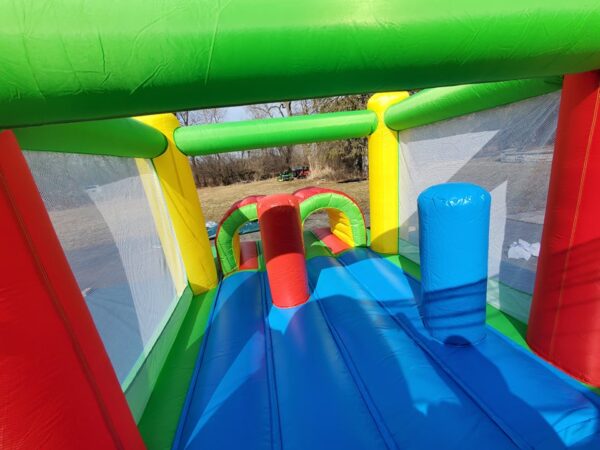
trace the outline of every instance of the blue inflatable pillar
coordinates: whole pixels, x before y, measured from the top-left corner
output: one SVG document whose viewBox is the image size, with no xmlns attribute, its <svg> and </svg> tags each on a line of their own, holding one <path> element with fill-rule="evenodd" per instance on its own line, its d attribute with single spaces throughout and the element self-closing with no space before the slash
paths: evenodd
<svg viewBox="0 0 600 450">
<path fill-rule="evenodd" d="M 490 196 L 488 192 L 476 185 L 465 183 L 448 183 L 430 187 L 419 195 L 418 201 L 420 252 L 422 283 L 422 311 L 424 324 L 435 339 L 449 345 L 465 345 L 477 343 L 485 338 L 485 317 L 488 253 L 490 205 Z"/>
</svg>

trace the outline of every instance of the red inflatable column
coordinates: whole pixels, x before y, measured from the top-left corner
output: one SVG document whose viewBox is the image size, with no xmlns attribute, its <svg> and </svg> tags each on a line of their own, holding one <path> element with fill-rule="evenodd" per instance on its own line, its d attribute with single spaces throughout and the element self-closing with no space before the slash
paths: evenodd
<svg viewBox="0 0 600 450">
<path fill-rule="evenodd" d="M 257 204 L 258 210 L 258 218 L 263 246 L 263 250 L 272 297 L 273 304 L 279 307 L 293 307 L 303 303 L 309 298 L 309 292 L 301 223 L 297 198 L 292 195 L 273 195 L 259 199 Z"/>
<path fill-rule="evenodd" d="M 550 362 L 583 381 L 599 386 L 600 382 L 600 71 L 565 76 L 560 108 L 556 141 L 535 287 L 528 329 L 527 340 L 532 349 Z"/>
<path fill-rule="evenodd" d="M 0 386 L 0 448 L 7 449 L 139 449 L 144 446 L 108 357 L 69 266 L 27 165 L 12 132 L 0 132 L 0 239 L 2 243 L 0 258 Z"/>
</svg>

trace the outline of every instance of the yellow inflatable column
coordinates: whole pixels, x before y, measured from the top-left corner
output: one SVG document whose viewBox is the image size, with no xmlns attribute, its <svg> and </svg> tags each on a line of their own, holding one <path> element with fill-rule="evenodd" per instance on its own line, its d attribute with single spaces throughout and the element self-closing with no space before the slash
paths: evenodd
<svg viewBox="0 0 600 450">
<path fill-rule="evenodd" d="M 136 158 L 135 160 L 145 193 L 149 204 L 156 228 L 171 276 L 173 280 L 178 295 L 180 295 L 188 285 L 188 280 L 183 266 L 177 241 L 166 205 L 162 189 L 154 168 L 152 162 L 146 159 Z"/>
<path fill-rule="evenodd" d="M 187 157 L 180 152 L 173 141 L 173 132 L 179 125 L 177 118 L 172 114 L 160 114 L 149 116 L 137 117 L 136 119 L 159 130 L 166 136 L 168 143 L 167 151 L 152 160 L 162 187 L 169 212 L 178 242 L 190 285 L 194 293 L 199 294 L 217 286 L 217 274 L 203 215 L 190 166 Z"/>
<path fill-rule="evenodd" d="M 384 120 L 384 114 L 388 107 L 409 97 L 408 92 L 375 93 L 369 100 L 367 108 L 377 114 L 378 122 L 377 129 L 368 137 L 369 188 L 370 202 L 371 248 L 380 253 L 393 254 L 398 253 L 399 203 L 399 151 L 398 132 L 386 127 Z"/>
</svg>

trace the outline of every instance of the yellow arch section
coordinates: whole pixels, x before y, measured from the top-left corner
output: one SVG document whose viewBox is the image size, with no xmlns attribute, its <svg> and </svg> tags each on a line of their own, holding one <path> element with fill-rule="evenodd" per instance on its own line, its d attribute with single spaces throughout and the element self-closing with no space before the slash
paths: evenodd
<svg viewBox="0 0 600 450">
<path fill-rule="evenodd" d="M 327 209 L 327 212 L 331 231 L 333 234 L 345 243 L 354 248 L 356 245 L 353 235 L 351 225 L 348 216 L 341 211 L 337 209 Z"/>
</svg>

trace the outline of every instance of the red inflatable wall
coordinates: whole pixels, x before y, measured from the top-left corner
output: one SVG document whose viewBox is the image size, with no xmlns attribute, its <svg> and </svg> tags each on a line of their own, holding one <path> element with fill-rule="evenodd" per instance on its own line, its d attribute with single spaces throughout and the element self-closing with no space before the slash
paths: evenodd
<svg viewBox="0 0 600 450">
<path fill-rule="evenodd" d="M 240 244 L 240 261 L 239 270 L 254 270 L 258 269 L 259 263 L 259 259 L 257 247 L 257 243 L 253 241 L 241 241 Z"/>
<path fill-rule="evenodd" d="M 344 242 L 332 233 L 330 227 L 321 227 L 313 230 L 313 234 L 327 246 L 335 256 L 340 253 L 351 248 L 348 244 Z"/>
<path fill-rule="evenodd" d="M 583 381 L 599 386 L 600 380 L 600 71 L 565 76 L 564 81 L 541 247 L 528 331 L 527 340 L 532 349 L 550 362 Z"/>
<path fill-rule="evenodd" d="M 144 446 L 108 357 L 69 266 L 27 165 L 12 132 L 0 132 L 0 237 L 2 244 L 0 263 L 0 414 L 0 446 L 5 449 L 138 449 Z"/>
<path fill-rule="evenodd" d="M 303 303 L 309 298 L 309 291 L 301 223 L 297 196 L 281 194 L 264 197 L 258 200 L 258 218 L 262 239 L 264 256 L 273 304 L 279 307 L 292 307 Z"/>
</svg>

